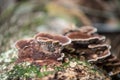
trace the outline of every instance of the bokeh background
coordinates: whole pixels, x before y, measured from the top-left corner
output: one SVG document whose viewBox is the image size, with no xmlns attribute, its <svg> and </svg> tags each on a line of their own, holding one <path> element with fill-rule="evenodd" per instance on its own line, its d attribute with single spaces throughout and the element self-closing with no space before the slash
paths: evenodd
<svg viewBox="0 0 120 80">
<path fill-rule="evenodd" d="M 112 46 L 112 50 L 111 48 L 112 53 L 118 56 L 119 59 L 120 57 L 120 0 L 0 0 L 0 53 L 4 52 L 8 50 L 12 47 L 13 47 L 15 42 L 19 39 L 27 38 L 31 37 L 37 33 L 40 32 L 45 32 L 56 33 L 61 34 L 64 30 L 65 29 L 72 27 L 74 25 L 79 26 L 77 27 L 86 26 L 93 26 L 97 28 L 98 28 L 98 33 L 103 35 L 107 36 L 108 40 L 108 41 Z"/>
</svg>

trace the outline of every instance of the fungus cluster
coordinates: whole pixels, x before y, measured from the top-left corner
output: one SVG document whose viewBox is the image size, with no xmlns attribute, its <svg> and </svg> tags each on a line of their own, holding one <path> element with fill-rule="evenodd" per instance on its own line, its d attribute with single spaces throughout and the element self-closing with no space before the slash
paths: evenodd
<svg viewBox="0 0 120 80">
<path fill-rule="evenodd" d="M 96 33 L 97 31 L 97 29 L 93 27 L 87 26 L 83 26 L 85 27 L 82 27 L 78 29 L 70 30 L 64 33 L 64 35 L 70 38 L 72 42 L 71 43 L 70 45 L 65 46 L 64 50 L 63 51 L 64 53 L 65 51 L 68 56 L 74 56 L 78 58 L 82 58 L 80 57 L 82 56 L 89 62 L 93 63 L 99 67 L 103 68 L 106 71 L 111 75 L 114 75 L 120 73 L 120 62 L 116 57 L 111 54 L 110 50 L 111 46 L 106 42 L 106 37 L 98 34 Z"/>
<path fill-rule="evenodd" d="M 73 50 L 71 51 L 73 56 L 74 55 L 76 54 L 80 56 L 84 56 L 86 60 L 88 60 L 90 62 L 94 61 L 98 61 L 98 60 L 106 57 L 110 55 L 111 54 L 110 51 L 110 45 L 106 44 L 105 41 L 105 37 L 97 34 L 95 33 L 96 31 L 96 29 L 92 27 L 86 27 L 86 30 L 85 27 L 82 27 L 78 30 L 74 30 L 71 32 L 69 32 L 65 33 L 65 36 L 68 36 L 72 41 L 72 42 L 69 47 L 69 45 L 64 49 L 66 52 L 70 52 L 68 51 Z"/>
<path fill-rule="evenodd" d="M 111 75 L 109 76 L 118 74 L 120 71 L 120 62 L 116 57 L 111 54 L 110 50 L 111 46 L 110 45 L 106 43 L 106 37 L 98 34 L 96 33 L 97 29 L 93 27 L 87 26 L 85 26 L 78 29 L 77 28 L 75 29 L 70 30 L 64 33 L 64 35 L 60 35 L 44 33 L 39 33 L 36 35 L 31 39 L 24 40 L 20 40 L 16 42 L 16 46 L 18 50 L 18 58 L 17 62 L 25 62 L 27 61 L 40 66 L 47 65 L 61 65 L 67 58 L 68 60 L 71 58 L 76 58 L 80 60 L 82 59 L 80 58 L 84 58 L 84 60 L 96 65 L 96 66 L 101 68 L 110 74 Z M 58 72 L 56 73 L 63 75 L 70 71 L 66 71 L 71 68 L 67 68 L 64 72 L 66 72 L 63 74 L 63 71 Z M 71 71 L 74 73 L 78 75 L 78 74 L 79 73 Z M 74 70 L 73 68 L 72 70 Z M 60 77 L 59 75 L 58 77 Z"/>
</svg>

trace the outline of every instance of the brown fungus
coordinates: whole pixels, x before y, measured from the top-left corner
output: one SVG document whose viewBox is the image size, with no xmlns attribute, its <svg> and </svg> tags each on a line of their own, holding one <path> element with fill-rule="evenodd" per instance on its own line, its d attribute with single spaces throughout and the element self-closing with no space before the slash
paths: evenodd
<svg viewBox="0 0 120 80">
<path fill-rule="evenodd" d="M 43 39 L 44 40 L 49 40 L 47 39 L 57 41 L 62 45 L 67 45 L 71 43 L 71 41 L 68 37 L 60 35 L 55 34 L 41 33 L 37 33 L 39 34 L 35 35 L 35 39 L 39 41 Z"/>
<path fill-rule="evenodd" d="M 37 41 L 33 39 L 28 39 L 26 40 L 20 40 L 16 42 L 16 46 L 18 50 L 18 55 L 19 59 L 25 61 L 23 60 L 29 59 L 27 60 L 31 59 L 29 60 L 33 59 L 33 55 L 35 51 L 38 51 L 40 46 L 39 45 Z"/>
<path fill-rule="evenodd" d="M 33 40 L 34 39 L 27 39 L 25 40 L 18 40 L 16 43 L 16 48 L 19 49 L 23 49 L 24 47 L 29 45 L 29 42 Z"/>
<path fill-rule="evenodd" d="M 95 32 L 97 31 L 96 28 L 90 27 L 82 27 L 79 29 L 71 32 L 67 31 L 69 32 L 65 35 L 68 36 L 72 41 L 73 42 L 69 45 L 67 45 L 63 51 L 66 51 L 72 53 L 72 55 L 83 56 L 90 62 L 94 61 L 98 61 L 99 59 L 103 59 L 111 54 L 110 51 L 110 45 L 108 45 L 104 43 L 105 41 L 105 37 L 97 34 Z"/>
<path fill-rule="evenodd" d="M 85 33 L 78 31 L 80 32 L 76 31 L 78 32 L 72 32 L 65 35 L 67 36 L 71 39 L 73 43 L 77 44 L 81 44 L 79 45 L 84 44 L 82 45 L 96 44 L 101 43 L 105 41 L 105 37 L 100 35 L 94 34 L 90 34 L 92 35 L 86 34 Z"/>
<path fill-rule="evenodd" d="M 64 36 L 58 35 L 52 35 L 45 33 L 40 33 L 36 35 L 35 38 L 31 39 L 24 40 L 20 40 L 16 42 L 16 46 L 18 50 L 18 60 L 19 62 L 24 61 L 28 61 L 33 63 L 37 63 L 41 65 L 48 64 L 47 62 L 50 62 L 50 60 L 55 62 L 56 63 L 58 61 L 62 60 L 64 56 L 63 52 L 62 54 L 61 51 L 63 47 L 61 47 L 68 44 L 72 41 L 70 39 Z M 40 62 L 41 61 L 43 62 Z"/>
<path fill-rule="evenodd" d="M 65 33 L 64 31 L 64 35 L 68 34 L 72 32 L 80 32 L 88 34 L 92 34 L 98 31 L 97 30 L 97 29 L 91 26 L 81 26 L 83 27 L 71 29 L 66 31 Z"/>
<path fill-rule="evenodd" d="M 110 50 L 111 46 L 107 44 L 106 44 L 105 40 L 105 36 L 100 35 L 94 32 L 98 31 L 95 29 L 97 28 L 89 27 L 80 27 L 82 28 L 78 29 L 71 30 L 65 33 L 65 36 L 54 34 L 42 33 L 38 33 L 38 34 L 33 37 L 35 38 L 25 40 L 21 40 L 17 41 L 16 46 L 18 50 L 18 61 L 20 62 L 24 61 L 28 61 L 34 64 L 39 65 L 57 65 L 61 65 L 65 58 L 80 58 L 80 61 L 82 56 L 83 58 L 89 62 L 91 62 L 99 67 L 104 69 L 105 71 L 109 73 L 109 75 L 114 75 L 119 73 L 120 71 L 120 61 L 115 57 L 111 54 Z"/>
<path fill-rule="evenodd" d="M 80 48 L 76 50 L 76 54 L 77 53 L 80 55 L 85 57 L 88 61 L 88 62 L 92 62 L 95 61 L 95 62 L 99 60 L 99 59 L 103 59 L 110 55 L 111 54 L 109 50 L 109 48 L 108 48 L 105 46 L 98 46 L 100 47 L 97 46 L 93 48 Z M 106 49 L 104 48 L 106 47 Z"/>
<path fill-rule="evenodd" d="M 88 48 L 92 51 L 93 50 L 95 54 L 93 55 L 96 55 L 96 60 L 95 59 L 91 59 L 87 61 L 96 61 L 102 59 L 103 59 L 111 55 L 110 48 L 111 50 L 111 46 L 107 44 L 99 44 L 97 45 L 89 45 Z M 91 54 L 91 56 L 92 56 L 92 55 Z"/>
<path fill-rule="evenodd" d="M 111 47 L 110 45 L 106 44 L 105 39 L 105 37 L 97 34 L 97 33 L 94 32 L 98 31 L 92 27 L 91 28 L 89 27 L 81 27 L 80 29 L 76 29 L 66 32 L 66 34 L 65 35 L 69 37 L 70 39 L 71 37 L 72 43 L 66 47 L 65 48 L 63 51 L 67 51 L 67 54 L 68 52 L 70 57 L 70 55 L 73 56 L 77 55 L 75 56 L 79 57 L 81 56 L 85 57 L 86 60 L 88 60 L 88 62 L 92 62 L 99 67 L 104 68 L 102 69 L 109 73 L 110 76 L 115 75 L 119 73 L 120 73 L 120 62 L 116 57 L 112 55 L 110 51 Z"/>
</svg>

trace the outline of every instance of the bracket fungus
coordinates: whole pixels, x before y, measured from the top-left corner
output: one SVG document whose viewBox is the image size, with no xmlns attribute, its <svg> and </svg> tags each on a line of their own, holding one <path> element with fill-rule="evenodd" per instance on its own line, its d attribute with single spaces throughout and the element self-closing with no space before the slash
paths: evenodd
<svg viewBox="0 0 120 80">
<path fill-rule="evenodd" d="M 69 37 L 72 41 L 72 43 L 64 48 L 63 52 L 67 52 L 66 54 L 70 56 L 71 54 L 71 56 L 75 56 L 76 54 L 76 57 L 81 58 L 80 56 L 83 56 L 88 62 L 92 62 L 93 63 L 99 67 L 101 66 L 99 65 L 101 65 L 103 69 L 109 73 L 111 73 L 111 75 L 115 75 L 119 73 L 120 73 L 120 61 L 114 57 L 113 56 L 111 53 L 110 48 L 111 50 L 111 46 L 110 45 L 106 43 L 105 38 L 106 40 L 105 36 L 100 35 L 94 32 L 98 31 L 97 30 L 96 28 L 88 26 L 83 26 L 85 27 L 82 27 L 78 29 L 71 30 L 65 33 L 65 36 Z"/>
<path fill-rule="evenodd" d="M 37 33 L 39 34 L 35 35 L 35 39 L 39 41 L 44 40 L 44 41 L 49 40 L 53 40 L 55 44 L 56 43 L 59 42 L 62 46 L 67 45 L 71 43 L 71 39 L 68 38 L 68 37 L 61 35 L 54 34 L 42 33 Z"/>
<path fill-rule="evenodd" d="M 111 46 L 106 44 L 98 44 L 98 45 L 88 45 L 88 48 L 92 51 L 93 51 L 94 54 L 93 56 L 96 55 L 96 58 L 95 59 L 94 58 L 87 61 L 96 61 L 101 59 L 103 59 L 111 55 L 111 52 L 110 52 Z M 92 55 L 91 55 L 92 56 Z"/>
<path fill-rule="evenodd" d="M 81 44 L 85 45 L 86 43 L 86 45 L 93 44 L 97 44 L 105 41 L 105 36 L 103 36 L 96 34 L 88 34 L 83 32 L 85 31 L 80 31 L 82 30 L 78 31 L 70 32 L 64 35 L 68 36 L 70 39 L 71 39 L 73 43 L 75 43 L 79 45 L 80 44 L 81 46 Z"/>
<path fill-rule="evenodd" d="M 82 57 L 85 61 L 91 62 L 90 63 L 95 65 L 100 68 L 101 68 L 110 74 L 110 76 L 120 73 L 120 62 L 116 57 L 112 55 L 110 50 L 111 48 L 111 47 L 106 41 L 106 37 L 101 35 L 97 34 L 97 29 L 93 27 L 88 26 L 84 26 L 84 27 L 74 29 L 64 33 L 64 35 L 51 34 L 45 33 L 39 33 L 33 37 L 34 38 L 24 40 L 20 40 L 16 42 L 16 47 L 18 50 L 18 62 L 20 62 L 27 61 L 37 65 L 43 66 L 44 65 L 62 65 L 65 61 L 63 60 L 68 59 L 68 63 L 69 61 L 70 57 L 71 59 L 76 58 L 80 60 L 81 60 Z M 56 73 L 59 75 L 57 76 L 61 78 L 61 76 L 60 75 L 64 75 L 64 71 L 60 71 Z M 69 74 L 66 68 L 65 72 L 66 70 L 65 74 Z M 77 74 L 77 73 L 78 72 L 74 73 Z M 72 70 L 74 70 L 73 68 Z M 60 74 L 58 73 L 62 73 Z"/>
<path fill-rule="evenodd" d="M 45 33 L 40 33 L 36 35 L 35 36 L 33 39 L 24 40 L 20 40 L 16 42 L 16 46 L 18 50 L 18 57 L 19 57 L 18 61 L 28 61 L 34 63 L 39 63 L 41 65 L 49 65 L 46 63 L 50 62 L 48 63 L 53 63 L 53 61 L 57 63 L 57 61 L 62 60 L 62 58 L 65 56 L 63 55 L 65 54 L 61 53 L 62 47 L 63 46 L 68 44 L 72 42 L 71 41 L 68 37 L 59 35 L 53 35 Z"/>
<path fill-rule="evenodd" d="M 69 47 L 74 48 L 75 48 L 74 54 L 75 53 L 76 53 L 80 55 L 82 55 L 89 61 L 98 61 L 96 60 L 101 59 L 105 57 L 110 55 L 111 54 L 110 51 L 110 45 L 108 45 L 104 43 L 105 39 L 105 37 L 97 34 L 95 33 L 93 33 L 97 31 L 96 28 L 90 27 L 86 26 L 88 27 L 83 27 L 78 30 L 79 31 L 70 32 L 66 34 L 65 35 L 69 37 L 72 41 L 72 43 L 73 45 Z"/>
</svg>

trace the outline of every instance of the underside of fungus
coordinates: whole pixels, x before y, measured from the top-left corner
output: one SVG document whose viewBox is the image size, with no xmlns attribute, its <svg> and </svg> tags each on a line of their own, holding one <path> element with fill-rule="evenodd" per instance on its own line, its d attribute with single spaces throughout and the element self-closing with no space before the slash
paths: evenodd
<svg viewBox="0 0 120 80">
<path fill-rule="evenodd" d="M 100 61 L 97 63 L 95 64 L 98 66 L 106 70 L 110 76 L 116 75 L 116 74 L 120 73 L 120 62 L 119 58 L 118 60 L 116 56 L 112 55 L 109 56 L 104 59 L 105 60 Z"/>
</svg>

